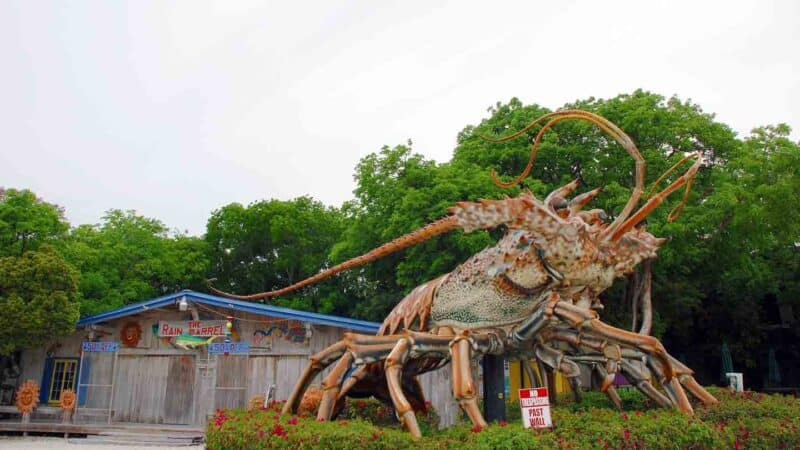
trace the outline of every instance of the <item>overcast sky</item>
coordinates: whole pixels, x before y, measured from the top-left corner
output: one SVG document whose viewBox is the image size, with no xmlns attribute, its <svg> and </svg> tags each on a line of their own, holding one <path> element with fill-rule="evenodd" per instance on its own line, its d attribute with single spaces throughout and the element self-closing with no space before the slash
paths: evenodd
<svg viewBox="0 0 800 450">
<path fill-rule="evenodd" d="M 458 131 L 487 117 L 486 107 L 514 97 L 551 108 L 591 96 L 606 98 L 641 88 L 694 101 L 745 136 L 754 126 L 782 122 L 792 125 L 794 140 L 800 133 L 800 1 L 670 1 L 502 2 L 366 1 L 362 2 L 134 1 L 68 1 L 0 0 L 0 186 L 30 189 L 49 202 L 64 206 L 70 224 L 97 223 L 109 208 L 131 209 L 197 236 L 203 233 L 211 211 L 228 203 L 308 195 L 334 206 L 352 197 L 354 166 L 366 154 L 413 139 L 415 151 L 441 162 L 450 159 Z"/>
</svg>

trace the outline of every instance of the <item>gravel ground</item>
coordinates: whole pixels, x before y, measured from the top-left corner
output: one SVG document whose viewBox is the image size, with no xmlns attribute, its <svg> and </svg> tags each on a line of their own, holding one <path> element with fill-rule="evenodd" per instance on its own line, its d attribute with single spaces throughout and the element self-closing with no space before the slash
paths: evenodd
<svg viewBox="0 0 800 450">
<path fill-rule="evenodd" d="M 43 437 L 18 437 L 0 436 L 0 450 L 54 450 L 63 449 L 76 450 L 80 449 L 93 450 L 126 450 L 140 448 L 144 448 L 156 450 L 201 450 L 205 447 L 201 445 L 185 446 L 162 446 L 127 444 L 121 445 L 100 443 L 95 441 L 85 441 L 79 438 L 70 438 L 68 441 L 63 438 Z"/>
</svg>

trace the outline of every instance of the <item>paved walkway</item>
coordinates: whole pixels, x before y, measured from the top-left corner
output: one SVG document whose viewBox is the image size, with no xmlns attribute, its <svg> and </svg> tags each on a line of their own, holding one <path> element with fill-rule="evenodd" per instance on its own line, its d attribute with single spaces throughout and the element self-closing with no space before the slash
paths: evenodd
<svg viewBox="0 0 800 450">
<path fill-rule="evenodd" d="M 70 438 L 68 439 L 52 437 L 20 437 L 0 436 L 0 450 L 57 450 L 61 449 L 74 450 L 128 450 L 142 447 L 141 444 L 129 444 L 122 445 L 110 444 L 106 444 L 95 441 L 89 441 L 78 438 Z M 205 447 L 201 445 L 181 446 L 157 446 L 149 445 L 145 448 L 151 448 L 155 450 L 201 450 Z"/>
</svg>

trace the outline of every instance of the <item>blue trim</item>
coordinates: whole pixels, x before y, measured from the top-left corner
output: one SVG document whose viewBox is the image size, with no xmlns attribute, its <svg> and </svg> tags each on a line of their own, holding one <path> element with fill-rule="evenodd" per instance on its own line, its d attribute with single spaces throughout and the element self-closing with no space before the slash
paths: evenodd
<svg viewBox="0 0 800 450">
<path fill-rule="evenodd" d="M 78 406 L 82 407 L 86 405 L 88 386 L 80 387 L 81 383 L 85 385 L 89 383 L 89 376 L 91 369 L 91 364 L 92 358 L 84 356 L 82 363 L 79 359 L 78 366 L 77 382 L 76 385 Z"/>
<path fill-rule="evenodd" d="M 54 357 L 46 357 L 43 370 L 39 401 L 40 405 L 47 405 L 49 396 L 50 384 L 52 379 L 53 363 Z"/>
<path fill-rule="evenodd" d="M 307 312 L 257 303 L 237 300 L 211 295 L 189 290 L 185 290 L 180 292 L 156 298 L 95 315 L 82 318 L 77 322 L 77 327 L 104 322 L 158 308 L 168 306 L 177 302 L 181 298 L 185 296 L 187 300 L 212 306 L 232 309 L 238 311 L 261 315 L 295 320 L 348 329 L 361 332 L 375 333 L 380 328 L 380 323 L 366 321 L 330 315 Z"/>
</svg>

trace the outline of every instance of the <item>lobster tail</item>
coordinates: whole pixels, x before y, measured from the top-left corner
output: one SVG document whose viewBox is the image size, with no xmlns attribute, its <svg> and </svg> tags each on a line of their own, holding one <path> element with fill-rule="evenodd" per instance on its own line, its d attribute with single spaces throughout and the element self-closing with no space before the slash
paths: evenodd
<svg viewBox="0 0 800 450">
<path fill-rule="evenodd" d="M 456 216 L 447 216 L 405 235 L 395 239 L 360 256 L 356 257 L 318 273 L 297 283 L 278 290 L 247 295 L 238 295 L 215 289 L 208 280 L 208 288 L 214 294 L 240 300 L 257 300 L 278 297 L 323 280 L 343 271 L 364 265 L 393 253 L 412 246 L 459 227 L 458 220 Z"/>
</svg>

